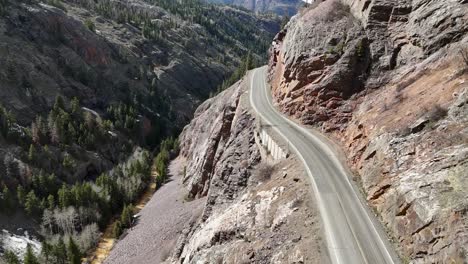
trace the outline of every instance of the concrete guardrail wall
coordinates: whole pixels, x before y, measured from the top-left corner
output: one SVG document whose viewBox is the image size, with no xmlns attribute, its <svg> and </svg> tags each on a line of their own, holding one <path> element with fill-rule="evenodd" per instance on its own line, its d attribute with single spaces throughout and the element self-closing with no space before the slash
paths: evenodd
<svg viewBox="0 0 468 264">
<path fill-rule="evenodd" d="M 260 136 L 261 143 L 269 152 L 272 157 L 276 160 L 287 158 L 287 152 L 280 147 L 265 130 L 262 129 Z"/>
</svg>

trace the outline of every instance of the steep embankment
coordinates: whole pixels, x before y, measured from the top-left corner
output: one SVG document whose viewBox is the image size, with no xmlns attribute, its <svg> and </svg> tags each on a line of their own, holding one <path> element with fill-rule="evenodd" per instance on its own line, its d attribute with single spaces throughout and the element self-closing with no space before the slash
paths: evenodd
<svg viewBox="0 0 468 264">
<path fill-rule="evenodd" d="M 180 238 L 169 262 L 174 263 L 307 263 L 318 260 L 321 264 L 328 262 L 321 240 L 319 219 L 309 191 L 310 187 L 306 174 L 300 169 L 300 162 L 293 158 L 281 161 L 273 161 L 260 153 L 267 153 L 257 145 L 255 135 L 259 128 L 248 102 L 247 86 L 244 79 L 215 97 L 207 101 L 197 109 L 194 120 L 186 127 L 180 137 L 181 147 L 181 155 L 187 159 L 185 174 L 183 180 L 188 192 L 188 198 L 206 197 L 206 202 L 203 212 L 197 221 L 188 224 Z"/>
<path fill-rule="evenodd" d="M 276 36 L 271 52 L 269 74 L 275 100 L 280 110 L 306 124 L 319 127 L 340 142 L 347 154 L 349 166 L 355 171 L 355 179 L 361 182 L 369 203 L 376 211 L 393 238 L 403 259 L 417 263 L 440 262 L 462 262 L 467 260 L 468 244 L 468 182 L 466 176 L 468 161 L 467 103 L 468 33 L 468 5 L 463 1 L 341 1 L 350 6 L 331 0 L 323 2 L 315 9 L 306 10 L 292 19 L 285 29 Z"/>
</svg>

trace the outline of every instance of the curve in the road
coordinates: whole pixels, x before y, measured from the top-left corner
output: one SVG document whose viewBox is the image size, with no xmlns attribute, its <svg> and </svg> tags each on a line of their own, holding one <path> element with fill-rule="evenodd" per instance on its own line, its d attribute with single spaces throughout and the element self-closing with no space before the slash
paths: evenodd
<svg viewBox="0 0 468 264">
<path fill-rule="evenodd" d="M 272 104 L 270 89 L 266 82 L 266 66 L 252 71 L 250 77 L 250 98 L 252 106 L 262 119 L 270 125 L 286 140 L 303 162 L 310 177 L 322 219 L 330 258 L 333 263 L 353 264 L 362 263 L 375 264 L 400 263 L 398 257 L 376 217 L 372 214 L 364 200 L 349 179 L 348 174 L 328 143 L 323 139 L 279 113 Z"/>
</svg>

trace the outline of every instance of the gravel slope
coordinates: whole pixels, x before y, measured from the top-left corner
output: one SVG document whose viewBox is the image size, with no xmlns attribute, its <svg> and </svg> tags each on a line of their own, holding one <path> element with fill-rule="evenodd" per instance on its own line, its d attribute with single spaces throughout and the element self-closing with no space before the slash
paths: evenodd
<svg viewBox="0 0 468 264">
<path fill-rule="evenodd" d="M 181 182 L 181 174 L 186 160 L 179 158 L 171 162 L 169 169 L 171 180 L 156 192 L 140 213 L 139 223 L 130 230 L 126 236 L 115 245 L 105 263 L 120 263 L 124 264 L 133 263 L 143 264 L 148 263 L 159 263 L 168 250 L 171 250 L 184 226 L 190 220 L 192 216 L 200 213 L 204 205 L 205 199 L 200 199 L 189 202 L 184 201 L 185 191 Z"/>
</svg>

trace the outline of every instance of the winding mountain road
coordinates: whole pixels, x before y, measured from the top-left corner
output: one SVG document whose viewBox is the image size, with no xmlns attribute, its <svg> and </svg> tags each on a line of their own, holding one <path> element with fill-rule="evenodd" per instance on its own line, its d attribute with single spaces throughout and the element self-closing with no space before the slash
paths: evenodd
<svg viewBox="0 0 468 264">
<path fill-rule="evenodd" d="M 297 155 L 301 158 L 310 177 L 322 219 L 328 250 L 332 263 L 354 264 L 361 263 L 375 264 L 400 263 L 399 259 L 380 224 L 371 212 L 366 203 L 359 193 L 354 183 L 350 182 L 350 177 L 337 156 L 325 138 L 315 134 L 285 117 L 276 110 L 272 103 L 270 88 L 266 82 L 266 66 L 252 71 L 250 75 L 251 80 L 250 95 L 251 103 L 254 109 L 266 123 L 270 125 L 286 140 Z"/>
</svg>

